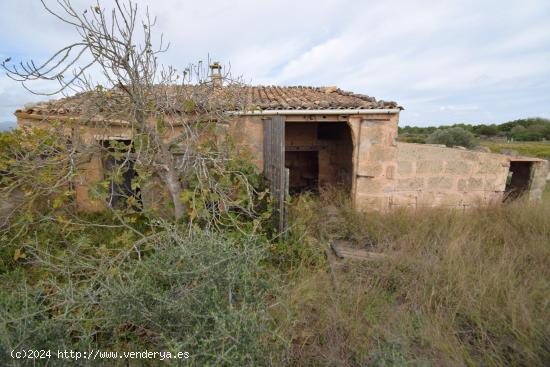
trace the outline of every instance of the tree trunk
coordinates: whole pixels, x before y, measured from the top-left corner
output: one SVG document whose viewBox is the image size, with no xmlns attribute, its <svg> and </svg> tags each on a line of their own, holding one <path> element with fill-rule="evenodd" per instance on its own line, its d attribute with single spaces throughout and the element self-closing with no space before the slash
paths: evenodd
<svg viewBox="0 0 550 367">
<path fill-rule="evenodd" d="M 174 206 L 174 217 L 176 221 L 180 220 L 183 216 L 187 210 L 187 206 L 182 202 L 180 196 L 183 190 L 182 186 L 178 179 L 178 175 L 174 171 L 173 167 L 169 167 L 163 178 L 165 182 L 168 191 L 170 195 L 172 202 Z"/>
</svg>

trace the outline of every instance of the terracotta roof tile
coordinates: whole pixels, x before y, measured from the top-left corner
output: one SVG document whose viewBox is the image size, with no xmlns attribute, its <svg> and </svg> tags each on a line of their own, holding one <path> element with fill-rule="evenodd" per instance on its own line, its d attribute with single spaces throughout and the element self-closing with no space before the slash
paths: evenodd
<svg viewBox="0 0 550 367">
<path fill-rule="evenodd" d="M 272 86 L 218 87 L 207 103 L 226 103 L 228 96 L 239 96 L 230 104 L 237 109 L 283 110 L 287 109 L 300 110 L 310 110 L 314 109 L 325 110 L 354 109 L 360 110 L 377 109 L 403 109 L 396 102 L 378 101 L 373 97 L 341 90 L 336 87 L 314 87 L 294 86 L 288 87 Z M 91 100 L 85 92 L 69 97 L 25 106 L 25 108 L 15 111 L 38 115 L 73 116 L 77 115 L 83 110 L 83 106 Z M 120 99 L 113 98 L 111 108 L 122 105 Z M 193 87 L 185 87 L 187 95 L 200 95 L 193 92 Z M 170 92 L 166 92 L 166 97 L 170 98 Z"/>
</svg>

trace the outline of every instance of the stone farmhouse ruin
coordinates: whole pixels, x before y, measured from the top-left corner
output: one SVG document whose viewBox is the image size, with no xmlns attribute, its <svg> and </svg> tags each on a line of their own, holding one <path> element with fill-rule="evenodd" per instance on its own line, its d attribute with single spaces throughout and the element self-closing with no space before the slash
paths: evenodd
<svg viewBox="0 0 550 367">
<path fill-rule="evenodd" d="M 396 142 L 399 117 L 402 108 L 397 103 L 380 101 L 368 96 L 344 91 L 334 87 L 303 87 L 251 86 L 244 88 L 248 105 L 255 109 L 226 111 L 231 119 L 220 124 L 219 134 L 232 134 L 239 148 L 250 150 L 255 164 L 270 180 L 272 193 L 282 201 L 286 192 L 293 194 L 307 190 L 316 191 L 325 186 L 339 186 L 349 192 L 355 206 L 362 210 L 387 210 L 400 207 L 433 207 L 466 208 L 505 200 L 507 196 L 522 193 L 535 200 L 540 198 L 545 185 L 549 162 L 540 159 L 510 156 L 455 148 Z M 77 118 L 79 112 L 74 108 L 84 96 L 76 96 L 28 106 L 15 112 L 19 126 L 48 126 L 51 122 Z M 74 183 L 77 207 L 84 211 L 98 210 L 103 207 L 92 200 L 87 189 L 88 185 L 101 180 L 106 163 L 99 155 L 83 165 L 84 176 Z M 107 132 L 95 130 L 91 124 L 86 134 L 86 140 L 101 144 L 108 140 L 131 140 L 130 131 L 123 121 L 110 124 Z M 141 192 L 144 205 L 148 205 L 154 193 Z M 86 126 L 86 120 L 79 121 Z"/>
</svg>

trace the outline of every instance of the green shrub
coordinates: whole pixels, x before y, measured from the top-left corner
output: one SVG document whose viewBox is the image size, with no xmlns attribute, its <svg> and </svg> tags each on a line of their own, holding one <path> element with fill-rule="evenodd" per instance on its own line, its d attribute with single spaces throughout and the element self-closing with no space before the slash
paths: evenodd
<svg viewBox="0 0 550 367">
<path fill-rule="evenodd" d="M 278 340 L 272 331 L 267 302 L 272 288 L 272 279 L 264 265 L 267 253 L 256 237 L 230 239 L 221 233 L 196 232 L 191 236 L 175 227 L 162 225 L 163 234 L 138 248 L 118 249 L 90 244 L 88 240 L 76 241 L 66 247 L 58 243 L 58 249 L 34 243 L 25 246 L 25 266 L 38 276 L 28 280 L 28 270 L 23 277 L 22 268 L 2 275 L 0 289 L 0 365 L 13 363 L 8 352 L 14 348 L 40 348 L 85 350 L 94 349 L 126 351 L 152 350 L 190 353 L 189 365 L 267 365 L 278 352 Z M 50 365 L 62 364 L 63 361 L 52 359 Z"/>
<path fill-rule="evenodd" d="M 472 148 L 478 145 L 478 141 L 472 133 L 462 128 L 458 127 L 453 127 L 451 128 L 439 129 L 433 132 L 427 139 L 427 143 L 432 144 L 443 144 L 449 147 L 458 146 L 462 146 L 468 148 Z"/>
<path fill-rule="evenodd" d="M 489 136 L 493 136 L 497 135 L 499 131 L 497 126 L 495 125 L 479 125 L 474 128 L 474 132 L 479 135 Z"/>
</svg>

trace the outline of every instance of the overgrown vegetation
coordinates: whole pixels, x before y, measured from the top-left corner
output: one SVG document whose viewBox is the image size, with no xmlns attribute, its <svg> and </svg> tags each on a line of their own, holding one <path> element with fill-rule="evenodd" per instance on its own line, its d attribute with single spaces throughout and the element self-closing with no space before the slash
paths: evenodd
<svg viewBox="0 0 550 367">
<path fill-rule="evenodd" d="M 72 235 L 55 222 L 34 226 L 33 234 L 21 241 L 24 245 L 2 257 L 12 271 L 4 271 L 1 276 L 0 299 L 0 359 L 3 365 L 35 365 L 33 360 L 19 361 L 10 359 L 10 351 L 23 349 L 80 350 L 138 351 L 145 350 L 179 352 L 188 351 L 191 357 L 185 362 L 191 365 L 267 365 L 273 356 L 264 352 L 268 348 L 276 350 L 280 344 L 271 329 L 268 300 L 275 290 L 273 277 L 262 264 L 266 259 L 265 247 L 259 238 L 253 236 L 237 239 L 219 233 L 199 232 L 190 237 L 184 230 L 162 223 L 162 235 L 137 249 L 130 233 L 115 230 L 96 232 L 85 230 Z M 54 358 L 47 365 L 63 365 L 68 362 Z M 97 363 L 109 363 L 113 361 L 104 360 Z"/>
<path fill-rule="evenodd" d="M 176 95 L 167 94 L 179 74 L 172 68 L 161 69 L 156 57 L 164 48 L 152 49 L 150 29 L 155 23 L 148 15 L 143 23 L 136 22 L 137 6 L 116 1 L 113 14 L 96 5 L 80 16 L 66 0 L 62 4 L 63 21 L 73 25 L 85 40 L 68 46 L 42 66 L 32 63 L 11 67 L 8 59 L 1 65 L 22 82 L 39 79 L 59 80 L 61 90 L 79 84 L 101 104 L 84 112 L 93 117 L 100 107 L 105 116 L 118 116 L 124 103 L 133 129 L 132 140 L 90 145 L 77 137 L 81 131 L 71 121 L 61 124 L 51 121 L 50 130 L 20 130 L 0 135 L 0 308 L 0 365 L 149 365 L 182 365 L 181 360 L 117 360 L 12 359 L 11 350 L 135 351 L 189 352 L 185 365 L 261 366 L 268 365 L 311 366 L 388 366 L 423 365 L 546 366 L 550 358 L 550 205 L 518 201 L 510 205 L 476 209 L 466 212 L 434 209 L 398 210 L 387 214 L 355 212 L 348 196 L 337 191 L 322 192 L 320 197 L 306 194 L 292 199 L 288 233 L 276 234 L 271 226 L 271 201 L 262 178 L 243 150 L 238 156 L 229 136 L 223 141 L 214 138 L 213 122 L 224 121 L 223 109 L 236 95 L 211 104 L 212 88 L 220 87 L 198 77 L 203 89 L 195 89 L 190 100 L 185 87 Z M 322 253 L 332 238 L 343 238 L 387 255 L 377 262 L 349 263 L 334 283 Z M 74 206 L 75 183 L 82 178 L 82 163 L 89 162 L 98 149 L 115 163 L 84 190 L 105 207 L 102 213 L 84 214 Z M 112 89 L 93 84 L 76 65 L 84 51 L 90 51 Z M 151 203 L 146 206 L 137 193 L 154 179 L 170 194 L 159 206 L 171 209 L 168 215 Z M 501 127 L 505 134 L 521 134 L 530 131 L 546 134 L 538 121 Z M 167 116 L 177 116 L 184 134 L 167 140 Z M 133 44 L 133 31 L 144 28 L 142 48 Z M 72 80 L 64 81 L 66 63 L 77 68 Z M 444 141 L 445 145 L 470 145 L 468 140 Z M 112 204 L 113 195 L 121 194 L 121 206 Z M 433 135 L 437 136 L 457 132 L 457 127 Z M 492 127 L 473 133 L 491 135 Z"/>
<path fill-rule="evenodd" d="M 367 365 L 380 366 L 460 366 L 464 365 L 505 366 L 545 366 L 550 359 L 550 246 L 550 203 L 534 204 L 521 201 L 509 205 L 475 209 L 466 212 L 431 209 L 412 211 L 398 210 L 388 214 L 357 214 L 342 196 L 331 193 L 320 200 L 304 199 L 296 206 L 308 219 L 308 233 L 322 244 L 335 237 L 348 238 L 360 246 L 368 238 L 377 244 L 369 250 L 387 253 L 387 259 L 374 262 L 349 263 L 337 289 L 325 269 L 313 270 L 298 279 L 285 296 L 277 316 L 292 343 L 289 361 L 291 365 L 302 366 L 332 365 L 345 366 Z"/>
<path fill-rule="evenodd" d="M 277 273 L 272 272 L 275 256 L 280 267 L 293 261 L 281 249 L 268 245 L 271 234 L 270 202 L 261 177 L 245 155 L 205 167 L 212 171 L 206 175 L 190 175 L 185 199 L 188 205 L 184 223 L 132 203 L 119 208 L 106 205 L 102 214 L 82 214 L 72 203 L 75 194 L 68 183 L 78 177 L 79 165 L 71 171 L 67 151 L 51 143 L 56 136 L 63 142 L 63 135 L 40 130 L 27 130 L 1 134 L 0 156 L 4 162 L 0 179 L 0 208 L 6 215 L 0 226 L 0 365 L 35 365 L 36 359 L 13 360 L 9 352 L 35 349 L 66 350 L 143 351 L 188 352 L 190 365 L 269 365 L 284 340 L 277 336 L 277 327 L 272 325 L 268 308 L 278 289 Z M 103 203 L 109 198 L 100 192 L 101 186 L 116 179 L 106 174 L 106 180 L 98 182 L 99 188 L 90 187 Z M 231 141 L 227 140 L 204 149 L 228 149 L 223 153 L 233 157 Z M 48 365 L 65 365 L 67 361 L 53 357 Z M 47 148 L 56 149 L 50 154 L 42 154 Z M 98 360 L 99 365 L 110 360 Z M 178 365 L 178 360 L 168 362 Z"/>
<path fill-rule="evenodd" d="M 160 219 L 138 217 L 130 230 L 108 212 L 102 215 L 80 215 L 69 220 L 47 214 L 35 216 L 23 232 L 15 226 L 2 233 L 0 279 L 0 357 L 2 364 L 21 365 L 9 357 L 11 348 L 92 349 L 127 351 L 144 350 L 189 351 L 189 365 L 279 365 L 302 366 L 334 365 L 343 366 L 367 365 L 382 366 L 429 365 L 545 366 L 550 357 L 550 247 L 550 195 L 543 204 L 523 201 L 464 212 L 439 209 L 399 210 L 387 214 L 355 212 L 347 195 L 330 190 L 319 197 L 305 194 L 292 200 L 288 235 L 270 239 L 268 222 L 260 223 L 262 230 L 201 229 L 171 224 Z M 335 285 L 323 256 L 323 249 L 332 238 L 345 238 L 362 247 L 368 241 L 370 251 L 381 251 L 388 257 L 376 262 L 348 263 Z M 62 365 L 67 361 L 52 359 L 49 365 Z M 150 238 L 144 242 L 139 233 L 145 233 Z"/>
</svg>

